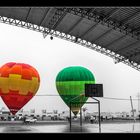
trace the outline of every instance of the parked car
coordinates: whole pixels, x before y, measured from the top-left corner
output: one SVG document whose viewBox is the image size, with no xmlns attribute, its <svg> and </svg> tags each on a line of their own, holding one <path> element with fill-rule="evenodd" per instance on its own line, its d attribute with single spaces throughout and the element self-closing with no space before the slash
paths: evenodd
<svg viewBox="0 0 140 140">
<path fill-rule="evenodd" d="M 90 118 L 90 123 L 98 123 L 98 119 L 94 116 L 92 115 Z"/>
<path fill-rule="evenodd" d="M 12 116 L 11 121 L 15 121 L 15 118 L 13 117 Z"/>
<path fill-rule="evenodd" d="M 59 116 L 59 120 L 65 120 L 65 117 L 63 116 Z"/>
<path fill-rule="evenodd" d="M 26 118 L 25 122 L 28 123 L 34 123 L 38 120 L 35 118 Z"/>
</svg>

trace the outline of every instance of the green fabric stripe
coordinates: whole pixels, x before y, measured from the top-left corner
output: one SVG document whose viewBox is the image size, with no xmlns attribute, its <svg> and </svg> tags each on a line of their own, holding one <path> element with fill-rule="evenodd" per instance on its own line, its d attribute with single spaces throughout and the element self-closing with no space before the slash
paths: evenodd
<svg viewBox="0 0 140 140">
<path fill-rule="evenodd" d="M 83 67 L 77 66 L 73 67 L 69 67 L 65 68 L 59 72 L 56 78 L 56 81 L 93 81 L 91 80 L 95 81 L 95 79 L 92 73 L 87 69 Z"/>
<path fill-rule="evenodd" d="M 87 84 L 93 84 L 96 82 L 94 81 L 66 81 L 68 82 L 64 81 L 62 82 L 56 82 L 56 86 L 57 90 L 58 91 L 60 95 L 78 95 L 82 93 L 84 93 L 85 86 L 85 82 Z"/>
<path fill-rule="evenodd" d="M 59 94 L 63 100 L 67 105 L 68 106 L 70 105 L 70 101 L 74 98 L 73 103 L 72 101 L 71 108 L 72 106 L 71 110 L 72 109 L 72 112 L 73 110 L 72 108 L 74 107 L 79 107 L 79 108 L 83 106 L 85 104 L 83 103 L 80 104 L 75 102 L 81 102 L 79 101 L 86 102 L 88 98 L 88 97 L 83 96 L 79 96 L 79 95 L 84 93 L 85 89 L 85 83 L 90 84 L 95 83 L 95 81 L 69 81 L 65 82 L 65 81 L 63 82 L 56 82 L 56 87 Z"/>
</svg>

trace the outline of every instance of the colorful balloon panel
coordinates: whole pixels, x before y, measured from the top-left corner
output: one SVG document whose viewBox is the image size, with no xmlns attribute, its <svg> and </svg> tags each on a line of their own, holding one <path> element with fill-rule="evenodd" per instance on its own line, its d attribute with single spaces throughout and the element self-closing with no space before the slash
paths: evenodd
<svg viewBox="0 0 140 140">
<path fill-rule="evenodd" d="M 69 67 L 65 68 L 59 72 L 56 78 L 56 87 L 59 94 L 65 103 L 70 107 L 70 101 L 72 101 L 71 104 L 71 108 L 72 112 L 76 115 L 79 111 L 80 107 L 81 107 L 85 104 L 83 103 L 77 103 L 80 102 L 86 102 L 88 98 L 89 97 L 81 96 L 80 95 L 84 94 L 85 86 L 86 83 L 93 84 L 91 83 L 95 83 L 95 79 L 93 74 L 87 69 L 83 67 L 77 66 L 72 66 L 74 67 Z M 74 99 L 73 101 L 71 100 Z"/>
<path fill-rule="evenodd" d="M 11 63 L 7 63 L 0 68 L 0 95 L 2 99 L 13 114 L 14 114 L 24 106 L 36 93 L 39 87 L 40 83 L 40 78 L 38 73 L 36 69 L 31 66 L 27 64 L 22 63 L 18 63 L 10 62 Z"/>
</svg>

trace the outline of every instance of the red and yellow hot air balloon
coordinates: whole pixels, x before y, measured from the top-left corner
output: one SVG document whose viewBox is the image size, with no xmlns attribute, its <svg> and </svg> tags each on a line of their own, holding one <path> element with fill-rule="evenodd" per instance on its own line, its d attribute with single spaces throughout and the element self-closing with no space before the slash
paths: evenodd
<svg viewBox="0 0 140 140">
<path fill-rule="evenodd" d="M 12 113 L 14 115 L 35 95 L 39 87 L 40 83 L 40 78 L 38 73 L 36 69 L 31 66 L 27 64 L 21 63 L 10 62 L 5 64 L 0 68 L 0 95 L 2 99 Z"/>
</svg>

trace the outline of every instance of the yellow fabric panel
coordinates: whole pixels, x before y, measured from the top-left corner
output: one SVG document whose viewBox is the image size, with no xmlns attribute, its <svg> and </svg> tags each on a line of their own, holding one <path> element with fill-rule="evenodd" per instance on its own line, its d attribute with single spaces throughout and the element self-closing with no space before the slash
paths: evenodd
<svg viewBox="0 0 140 140">
<path fill-rule="evenodd" d="M 32 81 L 30 80 L 21 79 L 20 84 L 19 90 L 19 94 L 23 95 L 27 95 L 29 91 L 30 86 Z"/>
<path fill-rule="evenodd" d="M 9 77 L 0 77 L 0 87 L 3 93 L 8 93 L 9 91 L 10 90 L 19 91 L 19 94 L 23 95 L 27 95 L 29 91 L 35 94 L 37 91 L 39 87 L 39 85 L 38 78 L 36 77 L 32 77 L 32 80 L 21 79 L 21 75 L 15 74 L 10 74 Z"/>
<path fill-rule="evenodd" d="M 39 85 L 38 78 L 36 77 L 32 77 L 31 85 L 30 86 L 29 91 L 35 94 L 37 91 L 39 87 Z"/>
<path fill-rule="evenodd" d="M 79 109 L 81 108 L 77 107 L 71 107 L 71 109 L 73 112 L 77 112 L 75 111 L 79 112 Z"/>
<path fill-rule="evenodd" d="M 0 77 L 0 87 L 1 91 L 5 94 L 9 92 L 8 79 L 7 77 Z"/>
<path fill-rule="evenodd" d="M 19 93 L 19 94 L 23 95 L 27 95 L 28 92 L 31 92 L 35 94 L 37 92 L 39 85 L 38 78 L 34 77 L 33 76 L 32 80 L 24 80 L 22 79 L 20 87 L 21 87 Z"/>
<path fill-rule="evenodd" d="M 11 90 L 18 91 L 20 86 L 21 76 L 22 75 L 14 74 L 9 74 L 9 79 L 8 77 L 9 83 L 9 89 Z"/>
</svg>

